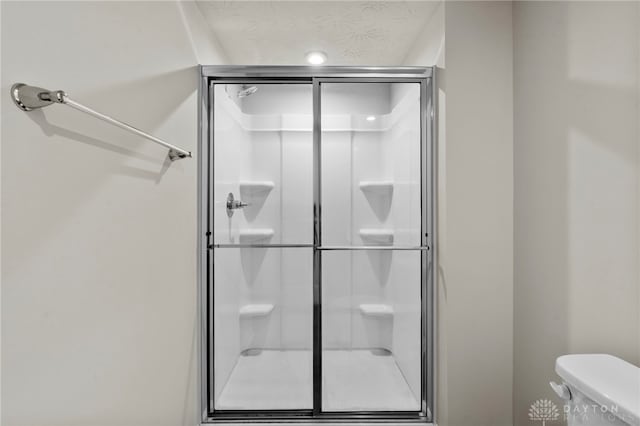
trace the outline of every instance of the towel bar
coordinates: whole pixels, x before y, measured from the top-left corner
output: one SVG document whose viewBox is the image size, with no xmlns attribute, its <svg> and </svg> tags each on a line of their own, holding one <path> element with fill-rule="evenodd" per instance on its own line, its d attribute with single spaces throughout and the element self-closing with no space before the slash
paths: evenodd
<svg viewBox="0 0 640 426">
<path fill-rule="evenodd" d="M 159 144 L 169 149 L 169 158 L 173 161 L 183 158 L 192 157 L 191 152 L 182 149 L 119 120 L 94 110 L 73 100 L 63 90 L 52 91 L 42 88 L 28 85 L 21 83 L 16 83 L 11 88 L 11 95 L 16 106 L 24 111 L 30 111 L 48 106 L 54 103 L 64 104 L 90 115 Z"/>
</svg>

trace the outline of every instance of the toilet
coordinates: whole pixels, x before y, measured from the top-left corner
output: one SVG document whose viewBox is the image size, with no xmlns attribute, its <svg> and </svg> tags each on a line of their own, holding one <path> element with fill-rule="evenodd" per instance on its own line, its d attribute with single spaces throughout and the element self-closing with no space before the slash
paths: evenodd
<svg viewBox="0 0 640 426">
<path fill-rule="evenodd" d="M 550 383 L 551 387 L 565 402 L 563 409 L 558 410 L 560 414 L 556 419 L 566 419 L 568 426 L 596 426 L 614 425 L 619 426 L 640 426 L 640 368 L 614 356 L 603 354 L 575 354 L 562 356 L 556 359 L 556 372 L 563 380 L 563 384 Z"/>
</svg>

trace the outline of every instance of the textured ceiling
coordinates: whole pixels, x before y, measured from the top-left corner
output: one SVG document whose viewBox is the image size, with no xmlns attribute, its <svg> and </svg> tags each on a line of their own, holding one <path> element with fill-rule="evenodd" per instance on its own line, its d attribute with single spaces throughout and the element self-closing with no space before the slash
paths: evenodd
<svg viewBox="0 0 640 426">
<path fill-rule="evenodd" d="M 327 65 L 401 65 L 406 54 L 431 17 L 439 2 L 434 1 L 241 1 L 198 0 L 197 4 L 232 63 L 238 65 L 292 65 L 305 64 L 305 53 L 312 50 L 322 50 L 328 54 Z"/>
</svg>

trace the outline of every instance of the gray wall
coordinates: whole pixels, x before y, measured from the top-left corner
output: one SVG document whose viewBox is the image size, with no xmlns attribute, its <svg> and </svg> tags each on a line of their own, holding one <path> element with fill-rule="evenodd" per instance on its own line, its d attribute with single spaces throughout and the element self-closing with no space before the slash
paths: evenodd
<svg viewBox="0 0 640 426">
<path fill-rule="evenodd" d="M 14 107 L 8 95 L 10 84 L 19 81 L 67 91 L 76 99 L 193 151 L 197 150 L 196 63 L 223 61 L 193 5 L 168 2 L 2 2 L 2 277 L 2 425 L 28 425 L 189 425 L 197 423 L 196 325 L 196 159 L 168 164 L 163 148 L 61 105 L 26 114 Z"/>
<path fill-rule="evenodd" d="M 547 385 L 550 380 L 557 379 L 554 372 L 555 357 L 565 353 L 602 352 L 613 354 L 636 364 L 640 363 L 639 330 L 638 230 L 639 226 L 638 187 L 638 2 L 518 2 L 514 4 L 515 170 L 514 415 L 516 424 L 529 425 L 528 408 L 536 399 L 547 398 L 560 403 Z"/>
<path fill-rule="evenodd" d="M 513 125 L 511 119 L 513 112 L 512 41 L 512 6 L 510 2 L 445 2 L 445 66 L 446 120 L 445 155 L 443 177 L 441 243 L 440 319 L 444 322 L 441 339 L 445 339 L 446 391 L 442 396 L 448 400 L 448 425 L 462 426 L 473 425 L 507 425 L 512 423 L 513 271 Z"/>
<path fill-rule="evenodd" d="M 510 2 L 475 2 L 445 2 L 432 18 L 432 29 L 424 32 L 407 59 L 407 65 L 438 65 L 439 91 L 439 185 L 438 192 L 439 214 L 439 255 L 437 369 L 437 424 L 454 426 L 507 425 L 512 424 L 513 318 L 513 143 L 512 6 Z"/>
</svg>

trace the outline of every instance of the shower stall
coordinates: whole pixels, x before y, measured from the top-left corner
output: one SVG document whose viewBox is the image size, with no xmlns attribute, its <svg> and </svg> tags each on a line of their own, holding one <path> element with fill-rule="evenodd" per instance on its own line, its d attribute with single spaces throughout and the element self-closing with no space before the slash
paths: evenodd
<svg viewBox="0 0 640 426">
<path fill-rule="evenodd" d="M 202 421 L 239 421 L 334 420 L 431 422 L 433 414 L 434 270 L 434 76 L 432 68 L 273 67 L 235 67 L 203 66 L 200 90 L 200 190 L 199 269 L 202 321 L 201 343 Z"/>
</svg>

